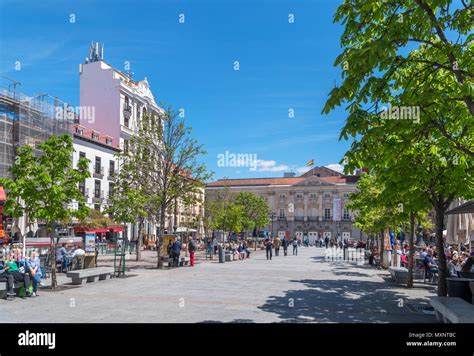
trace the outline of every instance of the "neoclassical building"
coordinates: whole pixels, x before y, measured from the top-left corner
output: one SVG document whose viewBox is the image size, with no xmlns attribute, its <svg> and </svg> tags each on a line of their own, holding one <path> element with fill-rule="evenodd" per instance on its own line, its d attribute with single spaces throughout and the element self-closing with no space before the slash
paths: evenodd
<svg viewBox="0 0 474 356">
<path fill-rule="evenodd" d="M 228 187 L 232 193 L 249 192 L 262 196 L 267 200 L 272 210 L 272 216 L 270 224 L 264 228 L 272 232 L 273 236 L 292 236 L 302 237 L 307 236 L 311 242 L 320 237 L 328 237 L 333 240 L 340 240 L 346 238 L 365 239 L 365 235 L 358 229 L 353 226 L 353 214 L 346 206 L 349 199 L 349 194 L 356 191 L 356 183 L 360 174 L 347 176 L 326 167 L 316 167 L 297 177 L 291 174 L 286 174 L 281 178 L 228 179 L 215 181 L 207 184 L 206 189 L 206 199 L 211 199 L 216 192 Z"/>
</svg>

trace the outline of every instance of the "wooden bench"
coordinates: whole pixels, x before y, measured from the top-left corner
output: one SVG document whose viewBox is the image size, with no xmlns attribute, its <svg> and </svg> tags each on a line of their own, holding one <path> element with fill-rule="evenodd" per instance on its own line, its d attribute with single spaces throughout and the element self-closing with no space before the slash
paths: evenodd
<svg viewBox="0 0 474 356">
<path fill-rule="evenodd" d="M 98 276 L 99 280 L 105 280 L 109 276 L 113 275 L 114 271 L 114 267 L 97 267 L 88 269 L 71 271 L 67 273 L 67 277 L 72 279 L 72 285 L 80 285 L 84 279 L 87 279 L 87 283 L 94 282 Z"/>
<path fill-rule="evenodd" d="M 406 284 L 408 280 L 408 272 L 407 268 L 403 267 L 389 267 L 388 270 L 391 274 L 392 280 L 398 283 Z"/>
<path fill-rule="evenodd" d="M 454 297 L 442 297 L 436 296 L 430 298 L 430 303 L 435 310 L 436 317 L 438 321 L 446 323 L 474 323 L 474 306 L 471 304 L 460 298 Z"/>
</svg>

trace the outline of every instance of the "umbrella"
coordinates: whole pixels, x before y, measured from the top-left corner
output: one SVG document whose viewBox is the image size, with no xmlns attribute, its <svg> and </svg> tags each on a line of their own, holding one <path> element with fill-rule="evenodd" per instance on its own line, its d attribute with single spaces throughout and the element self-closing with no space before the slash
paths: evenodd
<svg viewBox="0 0 474 356">
<path fill-rule="evenodd" d="M 453 211 L 453 213 L 448 215 L 447 224 L 447 233 L 446 242 L 449 244 L 453 244 L 455 243 L 460 245 L 469 243 L 470 239 L 470 236 L 474 234 L 474 221 L 472 213 L 463 213 L 461 209 L 459 213 L 455 213 L 457 207 L 464 206 L 465 202 L 461 199 L 458 198 L 453 201 L 450 206 L 450 211 Z"/>
</svg>

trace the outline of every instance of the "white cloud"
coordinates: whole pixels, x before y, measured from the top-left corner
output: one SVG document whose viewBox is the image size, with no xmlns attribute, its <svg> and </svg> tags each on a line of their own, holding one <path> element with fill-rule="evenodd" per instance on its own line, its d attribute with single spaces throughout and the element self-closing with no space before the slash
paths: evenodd
<svg viewBox="0 0 474 356">
<path fill-rule="evenodd" d="M 344 166 L 343 166 L 339 164 L 335 163 L 336 164 L 331 164 L 324 166 L 335 171 L 342 173 L 344 173 Z"/>
<path fill-rule="evenodd" d="M 286 165 L 277 165 L 275 160 L 257 160 L 257 171 L 264 172 L 274 172 L 285 171 L 289 169 L 290 168 Z"/>
<path fill-rule="evenodd" d="M 301 174 L 300 175 L 305 173 L 311 169 L 311 168 L 307 166 L 302 166 L 304 167 L 299 167 L 294 170 L 297 174 Z"/>
</svg>

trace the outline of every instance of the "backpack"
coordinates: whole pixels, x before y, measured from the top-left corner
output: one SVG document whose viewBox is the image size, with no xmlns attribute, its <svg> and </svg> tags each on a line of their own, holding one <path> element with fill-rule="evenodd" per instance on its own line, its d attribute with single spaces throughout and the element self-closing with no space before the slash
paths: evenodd
<svg viewBox="0 0 474 356">
<path fill-rule="evenodd" d="M 194 241 L 192 240 L 190 240 L 189 245 L 189 250 L 190 252 L 194 252 L 196 250 L 196 246 Z"/>
<path fill-rule="evenodd" d="M 297 240 L 293 240 L 292 244 L 293 246 L 297 246 L 298 244 Z"/>
</svg>

